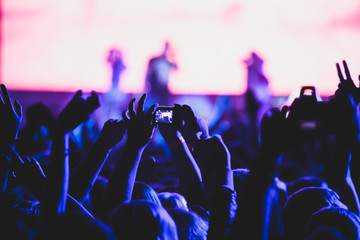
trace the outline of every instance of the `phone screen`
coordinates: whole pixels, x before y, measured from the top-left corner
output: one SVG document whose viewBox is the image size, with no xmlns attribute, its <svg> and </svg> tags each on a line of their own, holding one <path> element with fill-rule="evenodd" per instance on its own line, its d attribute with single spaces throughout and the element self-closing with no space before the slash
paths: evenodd
<svg viewBox="0 0 360 240">
<path fill-rule="evenodd" d="M 157 109 L 155 113 L 155 122 L 159 124 L 169 124 L 173 123 L 173 110 L 171 109 Z"/>
</svg>

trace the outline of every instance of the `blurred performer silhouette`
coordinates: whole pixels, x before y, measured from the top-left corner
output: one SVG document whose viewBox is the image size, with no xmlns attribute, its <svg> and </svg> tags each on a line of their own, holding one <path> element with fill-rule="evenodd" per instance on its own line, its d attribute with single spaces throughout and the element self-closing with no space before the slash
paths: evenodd
<svg viewBox="0 0 360 240">
<path fill-rule="evenodd" d="M 121 51 L 117 49 L 114 48 L 109 51 L 108 59 L 107 57 L 107 62 L 109 62 L 112 68 L 112 81 L 111 90 L 115 89 L 118 90 L 118 87 L 121 75 L 126 68 L 126 67 L 123 61 L 123 56 Z"/>
<path fill-rule="evenodd" d="M 254 52 L 252 52 L 249 58 L 243 61 L 246 65 L 247 69 L 247 88 L 246 93 L 247 109 L 248 113 L 258 127 L 262 118 L 266 111 L 268 111 L 271 107 L 271 93 L 269 87 L 269 83 L 266 77 L 263 72 L 263 65 L 264 61 Z"/>
<path fill-rule="evenodd" d="M 111 68 L 111 85 L 108 91 L 104 92 L 102 98 L 102 108 L 102 112 L 98 114 L 98 125 L 102 127 L 107 119 L 112 118 L 117 119 L 121 119 L 121 111 L 124 107 L 127 102 L 128 94 L 122 91 L 119 86 L 121 81 L 121 77 L 123 73 L 126 69 L 126 65 L 124 64 L 123 55 L 121 51 L 117 48 L 113 48 L 109 50 L 108 55 L 106 60 L 109 64 Z"/>
<path fill-rule="evenodd" d="M 168 89 L 169 75 L 172 71 L 177 69 L 177 65 L 173 59 L 173 53 L 171 50 L 168 42 L 166 42 L 164 46 L 163 52 L 158 56 L 151 58 L 148 63 L 148 66 L 145 80 L 146 88 L 149 89 L 149 100 L 154 101 L 162 105 L 167 105 L 172 104 L 171 99 L 172 95 Z"/>
<path fill-rule="evenodd" d="M 221 123 L 229 123 L 227 124 L 218 125 L 216 131 L 221 134 L 231 153 L 232 157 L 232 165 L 236 168 L 247 168 L 257 154 L 259 145 L 259 132 L 261 119 L 265 112 L 271 108 L 271 94 L 267 78 L 263 72 L 263 65 L 264 61 L 253 51 L 248 58 L 244 61 L 247 71 L 247 88 L 244 95 L 229 97 L 223 104 L 228 107 L 222 116 L 220 120 Z"/>
</svg>

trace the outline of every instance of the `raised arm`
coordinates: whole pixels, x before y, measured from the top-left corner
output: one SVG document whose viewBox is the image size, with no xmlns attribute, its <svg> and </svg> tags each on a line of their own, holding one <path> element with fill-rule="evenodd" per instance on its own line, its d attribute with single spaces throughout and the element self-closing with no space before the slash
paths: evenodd
<svg viewBox="0 0 360 240">
<path fill-rule="evenodd" d="M 68 193 L 69 177 L 69 133 L 80 124 L 88 119 L 90 113 L 91 113 L 99 106 L 99 102 L 97 94 L 94 91 L 91 96 L 86 99 L 82 98 L 82 91 L 77 91 L 71 100 L 61 112 L 57 119 L 54 133 L 48 174 L 45 183 L 45 188 L 41 211 L 44 220 L 60 215 L 65 214 L 67 197 Z"/>
<path fill-rule="evenodd" d="M 12 156 L 11 168 L 14 172 L 16 177 L 16 185 L 22 185 L 24 189 L 34 194 L 41 202 L 42 192 L 43 188 L 46 177 L 38 161 L 31 157 L 24 155 L 20 156 L 20 155 L 14 148 L 11 152 Z"/>
<path fill-rule="evenodd" d="M 357 105 L 360 99 L 360 92 L 353 82 L 349 70 L 345 61 L 343 62 L 345 73 L 345 77 L 344 77 L 340 68 L 339 64 L 336 65 L 340 82 L 334 98 L 330 100 L 329 104 L 331 104 L 332 110 L 334 113 L 335 147 L 335 161 L 328 163 L 329 172 L 326 180 L 329 182 L 331 188 L 335 190 L 341 197 L 341 201 L 345 203 L 351 211 L 359 215 L 360 206 L 359 201 L 358 194 L 355 187 L 360 188 L 360 183 L 357 175 L 359 164 L 360 137 L 359 128 L 359 116 Z"/>
<path fill-rule="evenodd" d="M 179 130 L 184 137 L 191 149 L 196 161 L 200 168 L 206 197 L 209 198 L 214 190 L 215 189 L 220 186 L 226 186 L 233 189 L 233 183 L 229 151 L 223 142 L 220 136 L 210 137 L 206 123 L 202 119 L 197 117 L 190 106 L 184 105 L 182 107 L 182 111 L 185 123 L 183 127 L 179 128 Z"/>
<path fill-rule="evenodd" d="M 14 106 L 11 102 L 11 99 L 5 85 L 1 84 L 2 98 L 0 94 L 0 189 L 3 193 L 6 189 L 8 178 L 10 163 L 12 158 L 11 156 L 11 152 L 14 148 L 21 122 L 22 118 L 22 110 L 21 106 L 17 100 L 14 101 Z"/>
<path fill-rule="evenodd" d="M 121 141 L 126 131 L 125 126 L 123 121 L 116 120 L 110 119 L 104 125 L 101 132 L 99 137 L 85 157 L 75 169 L 71 173 L 70 181 L 69 194 L 79 201 L 81 202 L 93 187 L 94 183 L 106 161 L 109 154 L 111 150 L 117 143 Z"/>
<path fill-rule="evenodd" d="M 281 110 L 273 109 L 265 114 L 261 122 L 261 133 L 260 150 L 250 169 L 250 173 L 246 177 L 241 194 L 238 198 L 238 208 L 231 232 L 231 239 L 238 239 L 239 235 L 251 236 L 251 239 L 258 239 L 260 240 L 271 239 L 270 236 L 277 240 L 282 233 L 282 228 L 280 220 L 280 201 L 278 193 L 275 186 L 275 179 L 279 162 L 279 157 L 283 152 L 290 140 L 285 117 L 286 107 Z"/>
<path fill-rule="evenodd" d="M 210 212 L 210 218 L 208 234 L 208 239 L 227 239 L 230 231 L 230 227 L 235 216 L 236 208 L 236 195 L 233 184 L 233 174 L 231 169 L 230 154 L 226 146 L 222 140 L 221 136 L 217 135 L 210 137 L 206 123 L 201 119 L 196 116 L 190 106 L 183 105 L 183 115 L 185 123 L 183 128 L 179 128 L 182 134 L 190 145 L 194 157 L 200 169 L 205 193 L 206 202 L 207 206 L 206 207 Z"/>
<path fill-rule="evenodd" d="M 180 180 L 181 186 L 180 190 L 182 195 L 184 195 L 189 205 L 194 205 L 205 206 L 204 197 L 204 192 L 202 184 L 201 173 L 199 168 L 188 147 L 186 142 L 184 138 L 181 134 L 177 129 L 185 126 L 179 125 L 179 126 L 172 124 L 160 124 L 159 129 L 163 137 L 167 143 L 171 151 L 172 159 L 177 167 L 178 171 L 178 176 Z M 179 105 L 175 105 L 175 113 L 181 113 L 182 107 Z"/>
<path fill-rule="evenodd" d="M 117 164 L 111 175 L 105 191 L 104 199 L 102 204 L 103 214 L 102 218 L 106 221 L 112 212 L 119 203 L 126 202 L 131 200 L 132 193 L 138 168 L 143 151 L 150 141 L 153 135 L 154 128 L 153 121 L 153 116 L 155 105 L 153 105 L 146 113 L 144 110 L 144 104 L 146 96 L 144 93 L 139 101 L 137 109 L 135 112 L 135 98 L 130 101 L 128 110 L 123 112 L 123 119 L 127 132 L 127 138 L 125 146 L 121 156 L 117 163 Z"/>
<path fill-rule="evenodd" d="M 338 88 L 335 93 L 336 96 L 345 96 L 350 95 L 354 98 L 356 106 L 357 105 L 358 105 L 360 101 L 360 88 L 356 86 L 353 80 L 352 79 L 349 69 L 345 60 L 343 60 L 343 64 L 345 73 L 345 78 L 343 74 L 339 63 L 336 63 L 336 66 L 339 79 L 340 83 L 338 84 Z M 359 82 L 360 80 L 360 74 L 359 76 Z"/>
</svg>

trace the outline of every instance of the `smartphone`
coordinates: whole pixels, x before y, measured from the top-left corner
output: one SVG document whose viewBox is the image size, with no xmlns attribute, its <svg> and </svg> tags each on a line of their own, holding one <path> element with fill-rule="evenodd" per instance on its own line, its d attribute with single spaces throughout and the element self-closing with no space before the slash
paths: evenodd
<svg viewBox="0 0 360 240">
<path fill-rule="evenodd" d="M 155 123 L 158 124 L 173 124 L 174 122 L 174 107 L 158 107 L 155 112 Z"/>
</svg>

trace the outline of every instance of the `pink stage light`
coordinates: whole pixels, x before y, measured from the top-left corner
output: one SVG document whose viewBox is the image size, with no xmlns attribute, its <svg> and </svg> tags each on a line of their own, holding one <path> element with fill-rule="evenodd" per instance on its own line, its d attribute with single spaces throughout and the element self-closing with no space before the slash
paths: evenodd
<svg viewBox="0 0 360 240">
<path fill-rule="evenodd" d="M 110 66 L 106 62 L 107 53 L 113 46 L 122 50 L 127 68 L 121 80 L 120 87 L 124 92 L 137 93 L 144 90 L 144 80 L 148 59 L 162 51 L 163 43 L 167 40 L 171 43 L 179 69 L 171 75 L 169 86 L 172 92 L 178 94 L 225 94 L 234 95 L 243 93 L 246 87 L 246 69 L 243 61 L 253 50 L 265 59 L 264 72 L 268 76 L 273 95 L 287 95 L 305 85 L 315 85 L 320 95 L 331 95 L 338 84 L 335 63 L 346 59 L 355 80 L 360 72 L 360 17 L 360 3 L 355 0 L 336 1 L 320 0 L 305 0 L 296 2 L 283 0 L 241 0 L 193 1 L 189 0 L 177 1 L 160 0 L 150 1 L 142 0 L 126 1 L 104 0 L 71 0 L 55 1 L 33 0 L 3 0 L 2 80 L 10 89 L 37 91 L 73 91 L 79 89 L 103 92 L 109 89 L 111 82 Z"/>
</svg>

